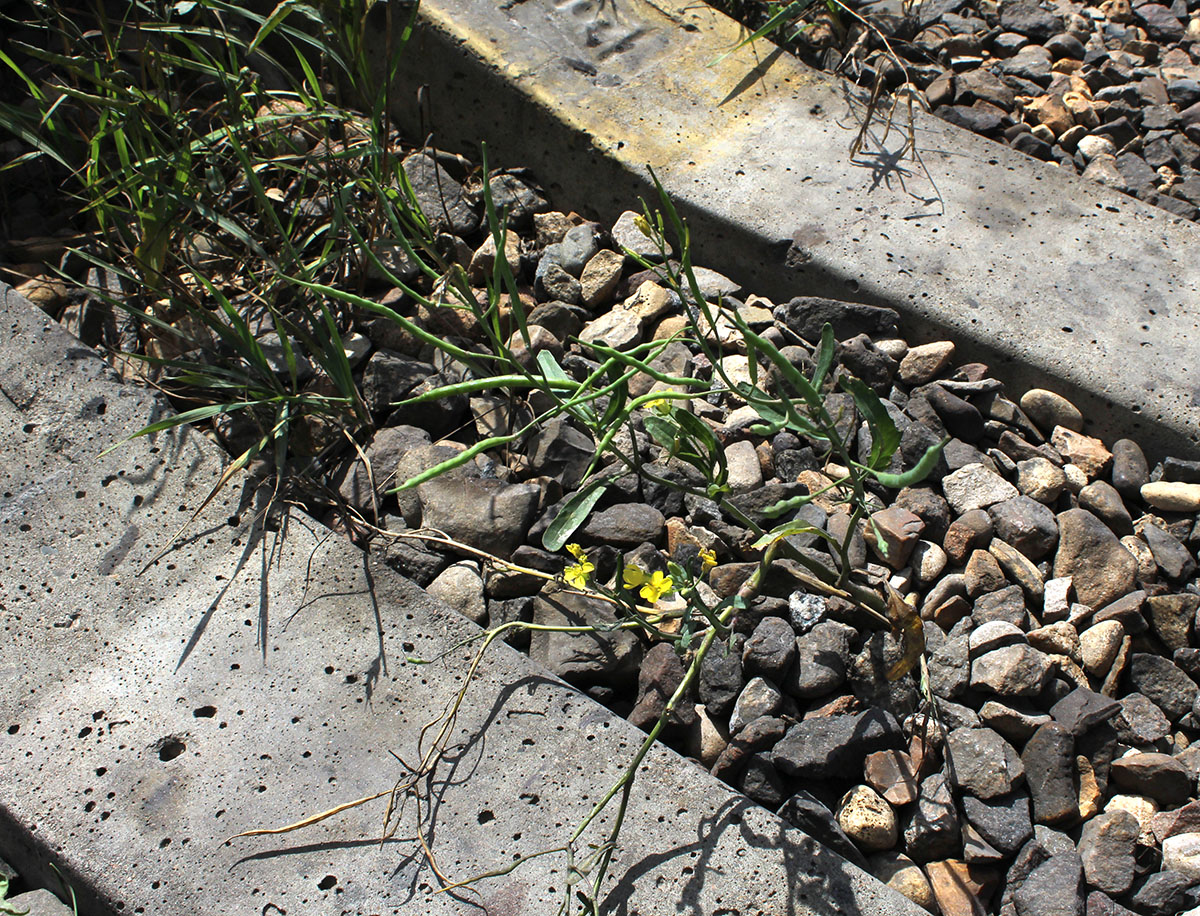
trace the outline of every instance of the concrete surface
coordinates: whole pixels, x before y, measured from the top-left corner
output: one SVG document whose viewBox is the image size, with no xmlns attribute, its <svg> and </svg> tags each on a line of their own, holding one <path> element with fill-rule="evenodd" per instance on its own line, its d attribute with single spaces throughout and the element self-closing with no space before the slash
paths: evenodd
<svg viewBox="0 0 1200 916">
<path fill-rule="evenodd" d="M 922 162 L 897 157 L 906 135 L 902 123 L 886 137 L 879 127 L 862 154 L 850 156 L 863 105 L 856 89 L 808 69 L 765 41 L 708 66 L 739 39 L 737 23 L 692 0 L 422 0 L 419 32 L 406 51 L 396 93 L 397 114 L 416 136 L 430 135 L 441 146 L 478 155 L 479 140 L 486 137 L 494 163 L 530 166 L 559 199 L 606 220 L 653 197 L 646 166 L 650 164 L 692 227 L 697 262 L 726 273 L 750 290 L 784 301 L 795 295 L 821 295 L 889 305 L 901 311 L 916 343 L 948 334 L 1012 383 L 1053 387 L 1078 402 L 1094 434 L 1139 436 L 1152 454 L 1200 455 L 1200 231 L 1195 225 L 918 112 L 914 125 Z"/>
<path fill-rule="evenodd" d="M 546 856 L 459 896 L 432 893 L 437 883 L 414 841 L 418 807 L 410 798 L 397 836 L 380 844 L 383 802 L 361 807 L 298 833 L 228 840 L 249 827 L 277 827 L 392 786 L 416 757 L 419 733 L 459 687 L 469 651 L 454 645 L 479 629 L 301 514 L 283 516 L 276 532 L 256 524 L 263 497 L 231 488 L 216 499 L 171 553 L 140 573 L 207 494 L 221 468 L 219 450 L 200 435 L 173 432 L 137 440 L 101 459 L 98 453 L 163 413 L 155 397 L 119 381 L 102 360 L 10 289 L 0 284 L 0 601 L 5 641 L 0 671 L 0 849 L 26 879 L 52 885 L 51 862 L 74 885 L 86 914 L 450 914 L 485 910 L 491 914 L 553 913 L 568 888 L 563 856 Z M 454 751 L 428 787 L 439 804 L 418 809 L 443 873 L 456 880 L 503 866 L 517 855 L 558 846 L 629 759 L 642 734 L 499 644 L 482 665 L 453 734 Z M 913 905 L 671 752 L 658 749 L 638 777 L 607 893 L 611 913 L 918 915 Z M 437 658 L 445 662 L 415 666 L 406 657 Z"/>
</svg>

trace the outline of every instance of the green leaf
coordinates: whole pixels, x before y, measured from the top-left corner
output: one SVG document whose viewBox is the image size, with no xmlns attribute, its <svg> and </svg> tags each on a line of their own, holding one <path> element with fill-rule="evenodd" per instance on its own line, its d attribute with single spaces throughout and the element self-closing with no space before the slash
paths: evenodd
<svg viewBox="0 0 1200 916">
<path fill-rule="evenodd" d="M 752 34 L 742 40 L 732 48 L 711 61 L 708 66 L 714 66 L 743 47 L 766 36 L 778 28 L 784 27 L 797 19 L 816 0 L 796 0 L 772 15 L 765 24 Z"/>
<path fill-rule="evenodd" d="M 813 387 L 819 391 L 823 385 L 827 377 L 833 361 L 835 349 L 835 341 L 834 332 L 831 324 L 827 322 L 823 325 L 821 339 L 816 355 L 816 364 L 812 381 Z"/>
<path fill-rule="evenodd" d="M 247 54 L 253 53 L 257 48 L 284 19 L 291 13 L 294 6 L 294 0 L 283 0 L 274 9 L 261 26 L 246 50 Z"/>
<path fill-rule="evenodd" d="M 668 418 L 654 414 L 649 414 L 643 418 L 643 424 L 646 431 L 658 444 L 667 449 L 671 449 L 674 445 L 678 432 L 678 426 Z"/>
<path fill-rule="evenodd" d="M 760 511 L 760 515 L 765 518 L 776 518 L 802 506 L 812 501 L 813 497 L 809 494 L 801 494 L 781 500 L 770 506 Z"/>
<path fill-rule="evenodd" d="M 249 401 L 236 403 L 209 405 L 176 414 L 148 425 L 100 453 L 99 457 L 104 457 L 124 443 L 134 439 L 186 424 L 211 418 L 215 416 L 255 406 L 264 402 L 258 401 Z"/>
<path fill-rule="evenodd" d="M 574 494 L 562 508 L 543 534 L 542 541 L 545 549 L 552 552 L 560 551 L 580 525 L 585 521 L 595 505 L 605 493 L 609 483 L 608 478 L 596 478 Z"/>
<path fill-rule="evenodd" d="M 868 424 L 872 439 L 871 453 L 865 464 L 872 471 L 879 470 L 887 466 L 900 444 L 901 436 L 890 416 L 876 393 L 862 381 L 850 376 L 841 376 L 840 381 L 841 387 L 851 394 L 858 409 Z"/>
<path fill-rule="evenodd" d="M 926 478 L 936 465 L 950 437 L 946 437 L 939 443 L 928 448 L 914 467 L 899 474 L 891 473 L 870 469 L 870 473 L 884 486 L 893 489 L 901 489 L 917 484 Z"/>
<path fill-rule="evenodd" d="M 722 486 L 725 484 L 728 475 L 725 455 L 712 430 L 709 426 L 689 412 L 680 410 L 674 415 L 682 432 L 694 441 L 699 443 L 706 453 L 705 458 L 708 466 L 696 465 L 709 479 Z"/>
</svg>

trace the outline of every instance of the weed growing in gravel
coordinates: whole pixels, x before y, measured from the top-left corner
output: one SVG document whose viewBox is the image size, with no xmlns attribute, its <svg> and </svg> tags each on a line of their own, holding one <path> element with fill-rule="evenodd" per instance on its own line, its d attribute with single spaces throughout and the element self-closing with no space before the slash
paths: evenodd
<svg viewBox="0 0 1200 916">
<path fill-rule="evenodd" d="M 600 340 L 570 340 L 586 358 L 568 370 L 550 348 L 536 347 L 509 259 L 497 255 L 479 297 L 461 265 L 446 254 L 405 173 L 387 115 L 389 75 L 408 33 L 403 28 L 382 73 L 370 70 L 362 50 L 371 4 L 281 5 L 264 17 L 216 0 L 168 4 L 138 3 L 129 19 L 78 21 L 50 3 L 33 4 L 41 18 L 10 44 L 22 56 L 0 58 L 29 88 L 33 104 L 0 108 L 9 129 L 68 172 L 94 228 L 92 241 L 73 256 L 122 282 L 123 295 L 103 294 L 135 320 L 127 327 L 153 382 L 189 409 L 144 428 L 140 436 L 201 419 L 213 422 L 236 454 L 216 489 L 262 454 L 271 456 L 276 472 L 311 469 L 373 423 L 353 374 L 354 342 L 345 338 L 353 315 L 377 315 L 436 352 L 453 377 L 393 405 L 401 409 L 489 391 L 529 407 L 528 416 L 404 482 L 391 492 L 405 492 L 488 453 L 497 454 L 557 418 L 568 418 L 592 436 L 596 451 L 577 489 L 542 536 L 545 548 L 574 560 L 558 575 L 522 568 L 430 530 L 397 534 L 432 541 L 589 595 L 613 608 L 609 625 L 549 626 L 514 621 L 485 631 L 454 704 L 427 728 L 419 754 L 393 788 L 266 833 L 298 829 L 373 799 L 389 799 L 382 832 L 391 835 L 410 801 L 421 833 L 427 786 L 451 742 L 460 704 L 489 646 L 516 630 L 593 634 L 620 629 L 675 646 L 685 673 L 624 771 L 560 848 L 573 875 L 562 909 L 597 913 L 638 767 L 696 680 L 704 660 L 780 562 L 808 589 L 852 601 L 902 638 L 906 652 L 890 675 L 897 678 L 922 661 L 920 619 L 886 582 L 872 581 L 850 563 L 851 538 L 870 515 L 873 488 L 910 487 L 933 469 L 940 444 L 904 473 L 889 471 L 901 437 L 875 392 L 851 375 L 834 373 L 834 336 L 827 324 L 807 374 L 751 327 L 737 309 L 704 297 L 691 264 L 688 230 L 665 195 L 637 221 L 659 257 L 625 251 L 677 299 L 687 323 L 675 336 L 618 349 Z M 736 593 L 718 600 L 706 582 L 716 557 L 701 550 L 656 569 L 622 565 L 604 582 L 574 536 L 618 477 L 632 473 L 641 481 L 707 499 L 752 533 L 756 567 Z M 827 468 L 839 468 L 824 489 L 783 500 L 752 516 L 732 498 L 724 446 L 689 404 L 711 394 L 748 406 L 759 418 L 750 431 L 765 436 L 789 429 L 823 450 Z M 362 278 L 376 274 L 425 310 L 458 312 L 478 329 L 482 346 L 464 346 L 363 294 Z M 871 441 L 865 458 L 847 442 L 826 395 L 836 390 L 850 397 Z M 847 505 L 846 535 L 840 539 L 793 516 L 818 497 Z M 680 341 L 713 367 L 712 377 L 664 373 L 653 360 Z M 484 181 L 487 224 L 496 252 L 507 252 L 507 226 Z M 732 337 L 746 355 L 749 378 L 734 377 L 722 361 L 721 341 Z M 838 560 L 831 567 L 795 545 L 797 535 L 823 538 Z M 588 831 L 614 803 L 617 809 L 606 835 L 596 841 Z M 638 444 L 648 434 L 664 457 L 647 463 Z M 635 396 L 629 388 L 635 375 L 653 379 L 655 390 Z M 464 886 L 443 874 L 427 844 L 424 853 L 446 889 Z M 312 19 L 318 39 L 291 18 Z M 365 114 L 353 109 L 351 99 L 369 101 Z"/>
<path fill-rule="evenodd" d="M 638 631 L 649 641 L 673 643 L 685 673 L 623 773 L 574 830 L 563 848 L 539 851 L 497 872 L 450 884 L 426 847 L 426 854 L 448 890 L 462 888 L 550 852 L 566 854 L 577 888 L 568 890 L 561 912 L 600 913 L 604 880 L 618 840 L 637 769 L 693 685 L 716 640 L 729 638 L 736 617 L 758 593 L 776 561 L 792 560 L 791 574 L 812 591 L 849 600 L 899 636 L 904 656 L 887 674 L 895 680 L 923 662 L 924 640 L 919 616 L 886 582 L 868 581 L 850 562 L 851 538 L 861 522 L 870 523 L 871 487 L 903 488 L 918 483 L 933 469 L 944 443 L 930 447 L 915 466 L 901 473 L 887 471 L 901 441 L 896 427 L 873 389 L 848 374 L 833 375 L 835 341 L 831 326 L 825 325 L 810 376 L 802 373 L 772 343 L 754 332 L 737 310 L 703 297 L 691 263 L 688 230 L 659 186 L 661 210 L 646 211 L 637 223 L 662 256 L 652 261 L 626 249 L 626 256 L 657 272 L 661 283 L 679 298 L 688 324 L 677 336 L 619 350 L 599 342 L 573 339 L 596 364 L 582 379 L 569 374 L 547 348 L 528 365 L 505 348 L 495 352 L 504 374 L 479 376 L 424 392 L 409 403 L 433 401 L 478 391 L 503 390 L 542 406 L 520 429 L 486 439 L 401 484 L 393 492 L 404 492 L 465 464 L 483 452 L 509 444 L 559 416 L 568 415 L 590 432 L 598 447 L 581 485 L 542 535 L 546 550 L 567 552 L 572 560 L 558 577 L 523 568 L 432 531 L 403 532 L 391 536 L 429 540 L 481 557 L 496 567 L 557 580 L 560 586 L 608 603 L 616 617 L 610 625 L 551 626 L 513 621 L 485 631 L 470 641 L 479 644 L 467 678 L 447 712 L 425 729 L 433 737 L 394 788 L 351 804 L 389 798 L 385 831 L 391 835 L 406 804 L 413 799 L 420 831 L 423 791 L 447 750 L 462 700 L 488 647 L 516 630 L 598 634 L 620 629 Z M 709 499 L 753 533 L 759 558 L 754 571 L 734 595 L 716 601 L 704 578 L 715 563 L 712 553 L 698 550 L 687 562 L 669 561 L 665 572 L 620 563 L 611 582 L 598 582 L 588 553 L 570 540 L 617 477 L 631 471 L 646 481 Z M 709 426 L 688 409 L 689 400 L 720 391 L 753 408 L 760 420 L 751 431 L 768 436 L 787 429 L 823 446 L 828 460 L 843 470 L 825 489 L 779 501 L 753 518 L 732 500 L 724 449 Z M 849 394 L 869 433 L 871 446 L 865 461 L 856 461 L 824 399 L 832 388 Z M 712 379 L 667 374 L 653 367 L 653 359 L 675 340 L 696 348 L 714 368 Z M 840 539 L 791 515 L 820 497 L 835 497 L 850 509 L 847 535 Z M 746 346 L 750 380 L 733 379 L 722 365 L 719 337 L 733 333 Z M 803 534 L 826 539 L 839 559 L 835 570 L 795 546 L 791 536 Z M 649 465 L 627 444 L 636 442 L 639 426 L 664 449 L 664 459 Z M 614 802 L 617 810 L 605 838 L 584 845 L 587 829 Z M 631 396 L 629 380 L 641 372 L 660 384 L 648 394 Z M 245 834 L 295 830 L 346 810 L 344 804 L 290 826 Z M 497 250 L 503 250 L 504 231 L 489 200 L 488 215 Z M 361 305 L 354 293 L 323 287 L 323 294 Z M 667 474 L 671 462 L 688 465 L 690 475 Z M 678 268 L 666 257 L 671 250 L 679 251 Z M 476 305 L 477 320 L 487 320 L 486 308 Z"/>
</svg>

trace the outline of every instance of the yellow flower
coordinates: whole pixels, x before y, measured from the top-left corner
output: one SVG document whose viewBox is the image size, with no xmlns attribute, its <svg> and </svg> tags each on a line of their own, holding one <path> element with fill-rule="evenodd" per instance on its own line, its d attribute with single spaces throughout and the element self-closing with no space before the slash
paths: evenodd
<svg viewBox="0 0 1200 916">
<path fill-rule="evenodd" d="M 665 398 L 657 398 L 646 403 L 644 407 L 660 415 L 665 416 L 670 415 L 672 408 L 671 399 Z"/>
<path fill-rule="evenodd" d="M 642 234 L 648 238 L 652 238 L 652 230 L 649 222 L 644 215 L 635 215 L 633 221 L 635 226 Z"/>
<path fill-rule="evenodd" d="M 624 587 L 628 589 L 639 588 L 639 595 L 650 604 L 656 603 L 661 596 L 674 592 L 674 586 L 671 577 L 665 575 L 660 571 L 656 571 L 648 576 L 642 569 L 635 567 L 625 567 L 623 574 Z"/>
<path fill-rule="evenodd" d="M 577 588 L 584 588 L 587 584 L 589 577 L 595 570 L 595 565 L 588 559 L 586 554 L 578 544 L 570 544 L 565 547 L 579 562 L 568 566 L 564 570 L 564 579 L 571 586 Z"/>
<path fill-rule="evenodd" d="M 714 551 L 709 548 L 700 548 L 698 555 L 701 562 L 702 570 L 702 574 L 713 568 L 717 565 L 717 559 Z"/>
</svg>

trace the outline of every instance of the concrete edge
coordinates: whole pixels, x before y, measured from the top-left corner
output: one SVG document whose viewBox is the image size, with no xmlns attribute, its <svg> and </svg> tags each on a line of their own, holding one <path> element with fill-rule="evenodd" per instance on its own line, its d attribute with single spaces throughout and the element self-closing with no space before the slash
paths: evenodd
<svg viewBox="0 0 1200 916">
<path fill-rule="evenodd" d="M 738 39 L 737 25 L 709 8 L 685 3 L 632 0 L 617 8 L 595 1 L 496 3 L 485 0 L 427 0 L 397 83 L 395 114 L 412 131 L 432 132 L 436 143 L 476 155 L 483 136 L 497 161 L 531 166 L 560 200 L 586 200 L 592 214 L 606 221 L 654 196 L 646 167 L 650 163 L 692 228 L 696 259 L 781 302 L 795 295 L 822 295 L 896 307 L 914 343 L 950 335 L 969 358 L 982 358 L 1013 387 L 1050 386 L 1078 402 L 1092 435 L 1138 437 L 1151 455 L 1200 453 L 1200 265 L 1186 254 L 1200 246 L 1197 226 L 918 112 L 914 125 L 921 162 L 900 158 L 901 131 L 880 138 L 855 158 L 848 154 L 862 97 L 852 86 L 816 73 L 764 42 L 709 65 Z"/>
</svg>

